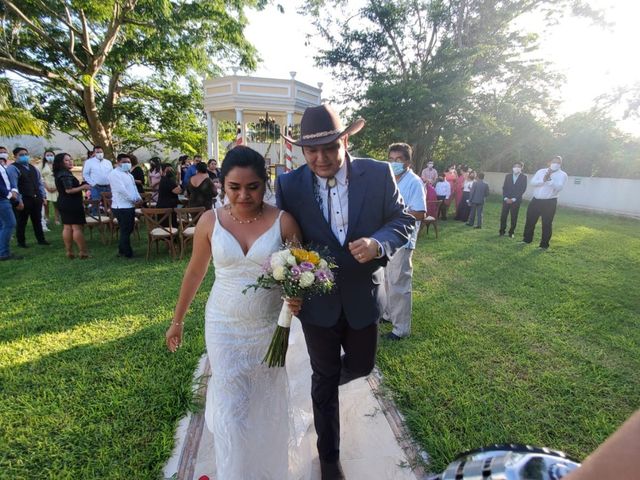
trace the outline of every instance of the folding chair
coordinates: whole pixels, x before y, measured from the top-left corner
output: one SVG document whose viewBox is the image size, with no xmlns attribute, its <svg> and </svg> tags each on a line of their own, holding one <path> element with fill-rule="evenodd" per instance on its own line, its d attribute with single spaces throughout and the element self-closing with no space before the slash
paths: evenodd
<svg viewBox="0 0 640 480">
<path fill-rule="evenodd" d="M 108 217 L 107 217 L 101 213 L 100 204 L 100 200 L 94 200 L 84 199 L 83 202 L 85 215 L 86 225 L 89 230 L 91 240 L 93 237 L 93 231 L 96 227 L 99 232 L 102 243 L 105 244 L 104 228 L 108 223 Z"/>
<path fill-rule="evenodd" d="M 193 207 L 191 208 L 180 208 L 175 210 L 177 217 L 177 222 L 179 230 L 180 246 L 180 259 L 183 258 L 187 245 L 189 242 L 193 243 L 193 239 L 195 232 L 195 228 L 198 221 L 202 214 L 206 211 L 204 207 Z"/>
<path fill-rule="evenodd" d="M 439 210 L 442 200 L 433 201 L 427 201 L 427 211 L 425 219 L 421 221 L 420 234 L 425 228 L 428 236 L 430 226 L 433 225 L 436 239 L 438 238 L 438 214 Z"/>
</svg>

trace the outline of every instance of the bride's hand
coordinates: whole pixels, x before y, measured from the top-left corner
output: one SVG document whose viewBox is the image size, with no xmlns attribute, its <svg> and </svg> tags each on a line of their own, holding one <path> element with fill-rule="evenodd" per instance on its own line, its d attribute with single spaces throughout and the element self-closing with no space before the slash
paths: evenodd
<svg viewBox="0 0 640 480">
<path fill-rule="evenodd" d="M 165 335 L 166 339 L 166 346 L 171 352 L 175 352 L 180 346 L 182 342 L 183 324 L 178 324 L 172 323 Z"/>
<path fill-rule="evenodd" d="M 285 298 L 285 302 L 286 302 L 289 308 L 289 309 L 294 316 L 297 316 L 301 309 L 303 303 L 303 299 L 301 298 L 296 297 L 294 298 Z"/>
</svg>

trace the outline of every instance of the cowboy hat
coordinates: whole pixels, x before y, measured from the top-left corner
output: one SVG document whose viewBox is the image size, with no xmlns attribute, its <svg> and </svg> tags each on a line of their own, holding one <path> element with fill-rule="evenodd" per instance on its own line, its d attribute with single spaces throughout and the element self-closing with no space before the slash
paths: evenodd
<svg viewBox="0 0 640 480">
<path fill-rule="evenodd" d="M 299 146 L 308 146 L 328 144 L 346 135 L 354 134 L 361 130 L 365 124 L 365 120 L 361 118 L 358 119 L 352 124 L 345 129 L 337 114 L 330 105 L 325 104 L 315 107 L 309 107 L 305 110 L 300 123 L 300 139 L 295 140 L 285 135 L 282 135 L 287 141 Z"/>
</svg>

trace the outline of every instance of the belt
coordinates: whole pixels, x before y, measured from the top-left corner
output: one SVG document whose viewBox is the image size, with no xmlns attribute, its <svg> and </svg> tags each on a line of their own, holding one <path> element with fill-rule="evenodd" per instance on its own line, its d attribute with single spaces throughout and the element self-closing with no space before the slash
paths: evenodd
<svg viewBox="0 0 640 480">
<path fill-rule="evenodd" d="M 101 185 L 102 184 L 97 184 L 94 186 L 99 187 L 110 187 L 110 185 L 109 184 L 105 184 Z"/>
</svg>

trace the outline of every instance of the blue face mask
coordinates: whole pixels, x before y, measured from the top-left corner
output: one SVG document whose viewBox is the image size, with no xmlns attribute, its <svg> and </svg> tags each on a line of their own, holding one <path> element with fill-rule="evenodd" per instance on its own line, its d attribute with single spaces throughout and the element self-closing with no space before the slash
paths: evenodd
<svg viewBox="0 0 640 480">
<path fill-rule="evenodd" d="M 399 162 L 391 162 L 391 166 L 394 174 L 395 176 L 399 176 L 403 174 L 405 171 L 405 167 L 403 163 Z"/>
<path fill-rule="evenodd" d="M 120 169 L 124 172 L 129 172 L 131 168 L 131 164 L 129 163 L 123 163 L 120 165 Z"/>
<path fill-rule="evenodd" d="M 22 164 L 26 164 L 29 162 L 30 156 L 26 154 L 23 154 L 18 157 L 18 162 Z"/>
</svg>

